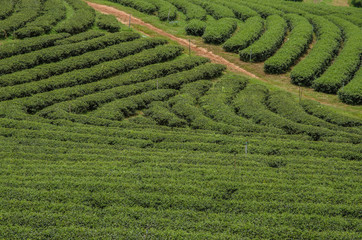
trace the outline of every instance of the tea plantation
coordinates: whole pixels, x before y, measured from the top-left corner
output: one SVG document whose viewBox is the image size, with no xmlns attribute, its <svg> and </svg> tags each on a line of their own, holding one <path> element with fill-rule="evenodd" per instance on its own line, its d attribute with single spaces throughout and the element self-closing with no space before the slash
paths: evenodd
<svg viewBox="0 0 362 240">
<path fill-rule="evenodd" d="M 1 44 L 0 55 L 0 239 L 360 239 L 362 224 L 362 120 L 359 115 L 346 114 L 306 98 L 299 99 L 290 93 L 227 71 L 225 66 L 212 63 L 206 58 L 186 54 L 183 48 L 164 39 L 146 37 L 118 22 L 114 17 L 96 12 L 81 0 L 1 0 L 0 13 Z M 157 13 L 161 20 L 176 19 L 182 14 L 197 26 L 211 16 L 229 27 L 208 26 L 206 20 L 204 40 L 218 43 L 236 27 L 245 34 L 235 34 L 224 43 L 225 48 L 242 56 L 251 47 L 255 55 L 253 61 L 265 61 L 265 71 L 282 72 L 299 57 L 315 30 L 319 38 L 313 49 L 320 47 L 323 51 L 313 51 L 292 69 L 291 75 L 293 82 L 321 86 L 324 81 L 335 81 L 337 87 L 345 80 L 347 86 L 337 91 L 343 99 L 361 99 L 361 79 L 360 60 L 342 60 L 354 56 L 360 48 L 360 21 L 357 10 L 347 9 L 336 13 L 333 7 L 310 7 L 290 2 L 273 7 L 269 1 L 245 1 L 147 0 L 117 1 L 122 4 L 150 14 Z M 342 73 L 342 64 L 350 64 L 348 76 Z M 290 31 L 289 41 L 281 45 L 285 35 Z M 239 29 L 240 22 L 251 27 Z M 214 34 L 221 29 L 229 33 Z M 309 71 L 321 72 L 319 77 Z"/>
<path fill-rule="evenodd" d="M 265 73 L 278 75 L 286 73 L 294 85 L 310 87 L 317 91 L 332 94 L 337 94 L 342 102 L 354 105 L 362 105 L 362 80 L 358 71 L 361 65 L 362 43 L 362 9 L 347 7 L 338 7 L 322 4 L 299 3 L 301 1 L 267 0 L 232 0 L 228 1 L 214 0 L 155 0 L 151 1 L 143 0 L 132 1 L 126 0 L 111 0 L 107 1 L 93 0 L 102 3 L 116 3 L 116 5 L 129 7 L 150 15 L 156 15 L 163 23 L 165 30 L 173 25 L 184 26 L 187 35 L 201 36 L 204 42 L 222 46 L 225 51 L 234 53 L 239 55 L 241 61 L 254 63 L 263 62 Z M 163 13 L 168 11 L 171 17 L 165 18 Z"/>
</svg>

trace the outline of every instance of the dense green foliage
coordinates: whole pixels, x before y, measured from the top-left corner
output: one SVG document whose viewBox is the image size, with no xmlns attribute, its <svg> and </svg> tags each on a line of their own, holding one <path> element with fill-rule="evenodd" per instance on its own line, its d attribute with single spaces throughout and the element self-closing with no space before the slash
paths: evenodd
<svg viewBox="0 0 362 240">
<path fill-rule="evenodd" d="M 5 19 L 5 20 L 0 21 L 0 39 L 5 38 L 12 34 L 16 30 L 22 27 L 33 20 L 38 16 L 42 6 L 42 2 L 39 0 L 30 1 L 26 0 L 19 0 L 16 5 L 13 14 Z M 9 7 L 8 3 L 4 4 Z M 9 11 L 8 14 L 10 13 Z"/>
<path fill-rule="evenodd" d="M 339 89 L 338 94 L 339 97 L 344 103 L 356 105 L 361 105 L 362 103 L 362 93 L 361 95 L 362 89 L 362 68 L 360 67 L 358 71 L 355 74 L 352 80 L 345 86 Z"/>
<path fill-rule="evenodd" d="M 235 19 L 229 18 L 223 18 L 219 20 L 206 26 L 204 33 L 202 37 L 205 43 L 221 44 L 222 43 L 226 41 L 236 29 L 237 27 L 237 22 Z"/>
<path fill-rule="evenodd" d="M 6 44 L 0 45 L 0 59 L 20 54 L 24 54 L 33 51 L 48 47 L 55 45 L 55 43 L 62 39 L 69 37 L 71 35 L 64 33 L 60 34 L 57 34 L 40 36 L 40 37 L 31 38 L 15 43 L 10 42 Z"/>
<path fill-rule="evenodd" d="M 160 20 L 163 21 L 167 21 L 165 20 L 171 21 L 175 20 L 177 16 L 177 8 L 173 5 L 165 0 L 148 0 L 148 2 L 150 2 L 156 6 L 157 8 L 157 14 Z"/>
<path fill-rule="evenodd" d="M 322 17 L 312 16 L 308 16 L 312 23 L 318 36 L 317 42 L 312 49 L 312 51 L 307 55 L 305 59 L 296 65 L 291 72 L 291 81 L 295 84 L 308 86 L 312 85 L 313 81 L 323 73 L 327 68 L 334 57 L 337 53 L 339 49 L 342 38 L 342 34 L 340 30 L 336 25 Z"/>
<path fill-rule="evenodd" d="M 74 12 L 72 16 L 64 21 L 57 25 L 55 29 L 58 32 L 66 32 L 72 34 L 80 33 L 81 32 L 85 31 L 91 27 L 94 24 L 96 15 L 94 9 L 90 7 L 84 2 L 77 0 L 65 0 L 74 10 Z"/>
<path fill-rule="evenodd" d="M 68 33 L 56 33 L 22 40 L 7 39 L 0 47 L 0 228 L 0 239 L 250 239 L 360 239 L 361 214 L 362 120 L 358 117 L 347 116 L 312 100 L 298 99 L 292 94 L 255 83 L 256 81 L 226 71 L 226 66 L 211 63 L 209 59 L 184 53 L 184 48 L 162 39 L 144 37 L 130 29 L 112 33 L 95 28 L 72 36 Z M 360 86 L 362 70 L 358 70 L 340 92 L 348 99 L 355 95 L 350 90 Z M 272 1 L 278 6 L 279 0 L 248 0 L 247 14 L 259 4 L 264 13 L 273 11 Z M 291 42 L 298 25 L 307 23 L 303 16 L 283 14 L 291 30 L 289 37 Z M 339 27 L 346 46 L 349 40 L 349 23 L 337 19 L 334 15 L 327 18 Z M 221 5 L 231 9 L 237 18 L 242 19 L 242 9 L 232 8 L 239 0 L 231 0 Z M 250 14 L 242 24 L 237 20 L 240 27 L 252 21 L 263 22 L 260 16 Z M 205 1 L 177 0 L 206 10 Z M 327 12 L 325 8 L 316 6 L 314 12 Z M 58 25 L 68 22 L 73 16 L 67 12 L 67 18 Z M 162 8 L 155 0 L 156 14 Z M 283 19 L 282 28 L 279 34 L 284 33 L 286 25 Z M 285 8 L 277 7 L 285 12 L 289 5 L 285 1 Z M 221 3 L 215 0 L 207 2 L 211 5 Z M 163 4 L 173 2 L 162 0 Z"/>
<path fill-rule="evenodd" d="M 265 61 L 264 66 L 264 71 L 267 73 L 278 74 L 287 72 L 290 68 L 308 48 L 313 38 L 313 28 L 311 24 L 303 17 L 293 14 L 289 14 L 284 17 L 288 19 L 291 31 L 286 41 L 283 46 L 279 49 L 275 55 Z"/>
<path fill-rule="evenodd" d="M 324 74 L 313 82 L 313 88 L 319 91 L 330 93 L 337 93 L 338 89 L 345 85 L 352 79 L 354 74 L 358 69 L 361 63 L 362 51 L 362 33 L 361 29 L 354 25 L 349 22 L 339 18 L 331 17 L 329 19 L 339 25 L 344 33 L 344 45 L 338 56 L 336 57 L 334 62 L 332 66 L 328 68 Z"/>
<path fill-rule="evenodd" d="M 58 22 L 66 17 L 66 9 L 64 5 L 62 0 L 47 0 L 44 4 L 42 11 L 43 11 L 43 15 L 42 15 L 26 25 L 25 27 L 17 30 L 15 34 L 17 38 L 24 38 L 38 36 L 49 32 L 53 27 Z"/>
<path fill-rule="evenodd" d="M 357 7 L 361 8 L 362 6 L 362 1 L 360 0 L 351 0 L 351 4 L 353 7 Z"/>
<path fill-rule="evenodd" d="M 260 62 L 264 61 L 274 54 L 277 50 L 282 44 L 284 39 L 284 36 L 287 30 L 287 24 L 284 19 L 277 15 L 270 15 L 266 20 L 266 30 L 264 34 L 256 41 L 248 47 L 240 51 L 239 55 L 241 60 L 246 61 L 256 62 Z"/>
<path fill-rule="evenodd" d="M 0 15 L 0 20 L 4 19 L 13 13 L 14 9 L 15 1 L 11 0 L 4 0 L 1 2 Z"/>
<path fill-rule="evenodd" d="M 96 21 L 97 25 L 100 29 L 102 29 L 106 30 L 110 32 L 116 32 L 120 30 L 120 24 L 117 19 L 112 15 L 108 15 L 102 14 L 98 16 Z"/>
<path fill-rule="evenodd" d="M 247 47 L 251 44 L 261 36 L 264 30 L 264 20 L 258 16 L 248 18 L 245 22 L 236 33 L 223 44 L 223 49 L 224 47 L 225 51 L 238 53 L 241 50 Z"/>
<path fill-rule="evenodd" d="M 186 15 L 186 20 L 197 19 L 202 20 L 206 20 L 206 10 L 205 10 L 201 7 L 186 0 L 166 0 L 171 3 L 175 6 L 182 12 Z"/>
<path fill-rule="evenodd" d="M 206 23 L 203 21 L 197 19 L 193 19 L 191 20 L 190 20 L 185 28 L 185 30 L 188 35 L 201 36 L 203 35 L 206 28 Z"/>
</svg>

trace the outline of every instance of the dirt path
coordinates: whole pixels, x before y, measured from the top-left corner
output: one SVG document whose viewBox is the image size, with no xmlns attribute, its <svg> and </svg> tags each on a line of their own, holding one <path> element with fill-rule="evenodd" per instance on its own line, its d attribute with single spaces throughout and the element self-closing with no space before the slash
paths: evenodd
<svg viewBox="0 0 362 240">
<path fill-rule="evenodd" d="M 232 63 L 222 57 L 217 55 L 210 51 L 205 48 L 200 47 L 190 42 L 190 47 L 192 51 L 194 51 L 197 55 L 209 58 L 212 62 L 222 64 L 227 66 L 229 70 L 236 72 L 240 72 L 253 78 L 260 79 L 259 77 Z M 129 19 L 130 15 L 125 12 L 109 6 L 89 2 L 86 3 L 96 10 L 103 13 L 107 14 L 111 14 L 117 17 L 123 24 L 128 25 L 129 23 Z M 131 19 L 132 24 L 140 25 L 144 26 L 157 33 L 179 43 L 179 44 L 184 46 L 189 47 L 189 42 L 187 39 L 179 38 L 156 27 L 139 19 L 132 16 Z"/>
</svg>

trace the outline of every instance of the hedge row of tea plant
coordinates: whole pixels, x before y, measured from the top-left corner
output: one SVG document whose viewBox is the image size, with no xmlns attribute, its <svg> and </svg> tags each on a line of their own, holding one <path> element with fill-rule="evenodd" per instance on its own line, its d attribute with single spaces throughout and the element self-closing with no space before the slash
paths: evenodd
<svg viewBox="0 0 362 240">
<path fill-rule="evenodd" d="M 113 32 L 118 32 L 120 29 L 120 24 L 118 20 L 117 20 L 115 16 L 111 15 L 99 14 L 96 20 L 96 22 L 97 26 L 101 29 L 108 30 L 106 31 Z"/>
<path fill-rule="evenodd" d="M 317 117 L 310 115 L 304 111 L 303 107 L 295 100 L 292 95 L 286 92 L 282 91 L 277 91 L 269 94 L 266 104 L 270 110 L 285 118 L 301 124 L 310 125 L 319 127 L 326 128 L 337 131 L 342 131 L 357 134 L 362 134 L 362 131 L 356 128 L 351 128 L 341 127 L 330 123 Z"/>
<path fill-rule="evenodd" d="M 201 0 L 191 0 L 191 2 L 200 6 L 204 9 L 206 10 L 206 12 L 217 20 L 218 20 L 222 18 L 234 18 L 235 16 L 233 11 L 229 8 L 220 4 L 216 4 L 209 1 Z"/>
<path fill-rule="evenodd" d="M 122 120 L 127 117 L 129 117 L 135 114 L 136 110 L 144 109 L 149 104 L 154 101 L 164 101 L 177 94 L 177 91 L 173 89 L 159 89 L 157 90 L 153 90 L 145 92 L 135 95 L 124 98 L 119 99 L 105 104 L 101 106 L 95 110 L 89 113 L 89 116 L 103 118 L 113 120 Z"/>
<path fill-rule="evenodd" d="M 351 80 L 346 86 L 339 89 L 338 94 L 339 100 L 340 98 L 342 102 L 349 104 L 356 105 L 361 105 L 362 103 L 362 68 L 360 67 L 359 69 Z"/>
<path fill-rule="evenodd" d="M 361 63 L 362 52 L 362 32 L 360 28 L 349 22 L 340 18 L 336 17 L 329 17 L 328 19 L 334 22 L 338 26 L 343 30 L 344 36 L 343 48 L 335 59 L 333 63 L 325 72 L 322 76 L 314 80 L 313 85 L 312 85 L 315 90 L 327 93 L 336 93 L 342 86 L 347 84 L 353 77 L 354 74 L 358 69 Z"/>
<path fill-rule="evenodd" d="M 319 16 L 312 16 L 308 15 L 307 18 L 309 18 L 315 29 L 317 36 L 317 41 L 313 48 L 307 56 L 293 68 L 290 74 L 291 79 L 292 83 L 298 85 L 311 86 L 314 80 L 320 76 L 327 68 L 334 57 L 337 53 L 340 47 L 340 42 L 342 39 L 342 34 L 340 29 L 336 25 L 324 18 Z"/>
<path fill-rule="evenodd" d="M 31 37 L 39 36 L 49 32 L 58 22 L 66 17 L 66 9 L 64 5 L 62 0 L 46 0 L 42 10 L 44 14 L 37 18 L 33 21 L 29 23 L 23 28 L 18 29 L 15 33 L 16 37 L 21 39 Z"/>
<path fill-rule="evenodd" d="M 272 57 L 265 61 L 264 66 L 264 72 L 274 74 L 279 74 L 287 72 L 290 68 L 299 59 L 301 55 L 305 53 L 313 39 L 313 27 L 306 18 L 295 14 L 287 14 L 283 17 L 288 20 L 291 31 L 286 41 L 282 47 Z"/>
<path fill-rule="evenodd" d="M 245 22 L 236 33 L 223 44 L 223 47 L 225 51 L 237 53 L 241 50 L 247 47 L 255 41 L 263 34 L 264 30 L 264 21 L 261 17 L 257 16 L 253 16 L 255 17 L 248 18 Z"/>
<path fill-rule="evenodd" d="M 0 45 L 0 59 L 6 58 L 9 57 L 20 54 L 29 53 L 29 52 L 52 46 L 59 40 L 69 37 L 70 35 L 66 33 L 61 33 L 63 34 L 54 34 L 41 36 L 23 40 L 19 42 L 15 43 L 11 42 Z"/>
<path fill-rule="evenodd" d="M 302 124 L 294 122 L 279 115 L 270 111 L 264 103 L 269 93 L 267 88 L 261 85 L 253 84 L 254 85 L 249 84 L 243 91 L 241 91 L 238 95 L 233 102 L 238 114 L 252 119 L 256 123 L 273 127 L 280 128 L 288 134 L 306 134 L 313 138 L 311 139 L 317 140 L 323 137 L 333 137 L 337 136 L 350 138 L 349 139 L 354 142 L 357 143 L 361 142 L 361 137 L 355 134 L 340 132 L 333 131 L 325 128 Z"/>
<path fill-rule="evenodd" d="M 179 118 L 176 114 L 171 111 L 170 110 L 168 104 L 165 102 L 158 101 L 154 101 L 154 102 L 150 104 L 146 110 L 144 112 L 145 116 L 152 118 L 153 120 L 157 122 L 157 124 L 164 125 L 171 127 L 183 127 L 187 124 L 186 120 Z"/>
<path fill-rule="evenodd" d="M 147 13 L 148 14 L 152 14 L 157 11 L 157 7 L 153 4 L 148 1 L 144 0 L 110 0 L 113 2 L 119 3 L 119 4 L 133 8 L 141 12 Z"/>
<path fill-rule="evenodd" d="M 319 103 L 311 100 L 304 99 L 301 101 L 301 105 L 306 112 L 312 115 L 331 123 L 341 126 L 345 127 L 349 127 L 362 126 L 362 121 L 357 118 L 346 116 L 339 114 Z"/>
<path fill-rule="evenodd" d="M 257 12 L 246 6 L 240 5 L 240 4 L 229 1 L 222 1 L 218 0 L 216 1 L 212 1 L 225 6 L 231 9 L 234 13 L 237 18 L 244 21 L 249 18 L 252 17 L 260 15 Z"/>
<path fill-rule="evenodd" d="M 131 32 L 123 32 L 121 33 L 116 33 L 108 35 L 98 38 L 73 44 L 61 45 L 51 47 L 28 53 L 0 60 L 0 73 L 3 74 L 10 73 L 30 68 L 36 66 L 40 64 L 48 63 L 58 61 L 67 57 L 75 56 L 83 54 L 89 51 L 95 50 L 126 41 L 129 41 L 140 37 L 139 34 Z"/>
<path fill-rule="evenodd" d="M 42 6 L 42 1 L 38 0 L 31 1 L 27 0 L 19 0 L 19 1 L 15 6 L 14 13 L 10 16 L 4 20 L 0 21 L 0 39 L 3 38 L 9 37 L 9 35 L 13 34 L 14 31 L 24 26 L 29 22 L 35 19 L 40 13 Z"/>
<path fill-rule="evenodd" d="M 63 45 L 67 44 L 76 43 L 88 40 L 99 37 L 103 36 L 106 34 L 103 32 L 93 30 L 89 30 L 89 31 L 84 32 L 74 35 L 71 36 L 64 39 L 58 40 L 55 43 L 55 45 Z"/>
<path fill-rule="evenodd" d="M 165 89 L 170 88 L 177 89 L 183 84 L 205 78 L 214 78 L 221 74 L 225 67 L 213 64 L 204 64 L 206 65 L 197 66 L 193 69 L 184 71 L 159 78 L 137 83 L 129 85 L 121 86 L 106 90 L 102 92 L 98 92 L 81 97 L 75 99 L 67 102 L 62 102 L 44 109 L 38 113 L 41 115 L 46 116 L 54 111 L 59 111 L 61 110 L 69 112 L 70 108 L 72 113 L 85 113 L 92 110 L 105 103 L 113 101 L 118 98 L 123 98 L 128 97 L 131 95 L 138 94 L 143 92 L 157 89 L 157 82 L 160 89 Z M 86 118 L 89 116 L 83 116 Z"/>
<path fill-rule="evenodd" d="M 188 35 L 201 36 L 203 35 L 207 25 L 206 22 L 202 21 L 198 19 L 193 19 L 189 21 L 185 28 L 185 30 Z"/>
<path fill-rule="evenodd" d="M 0 16 L 0 20 L 2 20 L 6 18 L 11 15 L 14 11 L 15 1 L 11 0 L 3 0 L 1 3 Z"/>
<path fill-rule="evenodd" d="M 272 15 L 266 18 L 266 29 L 263 35 L 256 41 L 253 44 L 239 52 L 240 58 L 242 61 L 260 62 L 264 61 L 274 54 L 282 44 L 287 30 L 287 24 L 284 18 L 277 15 Z"/>
<path fill-rule="evenodd" d="M 153 63 L 168 60 L 180 55 L 182 48 L 177 46 L 159 46 L 155 48 L 143 51 L 140 53 L 132 55 L 127 57 L 104 63 L 95 66 L 91 69 L 82 69 L 76 70 L 60 75 L 37 81 L 24 84 L 0 88 L 2 100 L 24 97 L 34 94 L 61 88 L 74 86 L 79 84 L 83 84 L 96 81 L 113 75 L 117 73 L 121 73 Z M 127 54 L 133 54 L 131 52 Z"/>
<path fill-rule="evenodd" d="M 59 24 L 55 29 L 58 32 L 66 32 L 71 34 L 75 34 L 86 31 L 88 29 L 94 24 L 96 16 L 95 11 L 94 9 L 88 6 L 85 2 L 77 0 L 65 0 L 74 10 L 74 14 L 69 18 Z"/>
<path fill-rule="evenodd" d="M 148 2 L 150 2 L 156 6 L 157 8 L 157 15 L 161 21 L 167 21 L 165 20 L 171 21 L 175 20 L 177 17 L 177 8 L 166 0 L 148 0 Z"/>
<path fill-rule="evenodd" d="M 192 57 L 190 58 L 184 58 L 162 63 L 157 63 L 138 68 L 122 74 L 122 75 L 109 78 L 102 81 L 97 81 L 82 85 L 77 85 L 70 88 L 62 88 L 37 94 L 30 97 L 19 100 L 22 107 L 28 112 L 34 113 L 53 104 L 60 103 L 64 101 L 68 101 L 74 98 L 81 97 L 85 95 L 90 94 L 125 85 L 134 84 L 157 78 L 164 77 L 171 74 L 177 73 L 177 72 L 191 69 L 208 61 L 207 59 L 199 57 Z M 93 67 L 96 71 L 110 71 L 106 66 L 102 65 Z M 105 78 L 110 77 L 105 74 Z M 89 77 L 98 77 L 94 75 Z M 118 67 L 115 65 L 108 65 L 113 66 Z"/>
<path fill-rule="evenodd" d="M 186 15 L 186 20 L 197 19 L 202 20 L 206 20 L 206 16 L 207 14 L 205 10 L 201 7 L 186 0 L 166 0 L 169 2 L 173 4 L 178 9 Z"/>
<path fill-rule="evenodd" d="M 221 44 L 222 43 L 226 41 L 233 33 L 236 29 L 237 27 L 237 23 L 236 19 L 230 18 L 223 18 L 219 20 L 206 26 L 204 33 L 202 37 L 205 43 Z"/>
<path fill-rule="evenodd" d="M 207 116 L 217 121 L 232 125 L 233 126 L 238 127 L 240 132 L 266 133 L 266 132 L 270 133 L 283 134 L 284 132 L 280 129 L 258 125 L 247 119 L 241 117 L 237 115 L 232 107 L 228 104 L 238 92 L 246 87 L 248 80 L 239 76 L 234 76 L 232 77 L 225 77 L 219 82 L 203 96 L 200 100 L 200 105 L 204 111 Z"/>
<path fill-rule="evenodd" d="M 0 76 L 0 86 L 4 87 L 36 81 L 58 75 L 78 69 L 89 68 L 100 63 L 118 59 L 130 55 L 134 54 L 146 49 L 154 47 L 158 45 L 165 44 L 166 40 L 147 38 L 143 38 L 137 40 L 106 47 L 107 48 L 88 52 L 79 56 L 72 57 L 53 63 L 40 65 L 33 68 L 20 71 L 5 75 Z"/>
</svg>

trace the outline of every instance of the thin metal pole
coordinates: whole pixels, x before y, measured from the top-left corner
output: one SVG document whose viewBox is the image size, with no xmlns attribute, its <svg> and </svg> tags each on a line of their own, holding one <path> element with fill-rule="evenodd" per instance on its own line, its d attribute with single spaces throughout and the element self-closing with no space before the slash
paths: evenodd
<svg viewBox="0 0 362 240">
<path fill-rule="evenodd" d="M 131 13 L 129 16 L 129 28 L 131 28 Z"/>
<path fill-rule="evenodd" d="M 250 49 L 250 63 L 252 60 L 252 49 Z"/>
</svg>

